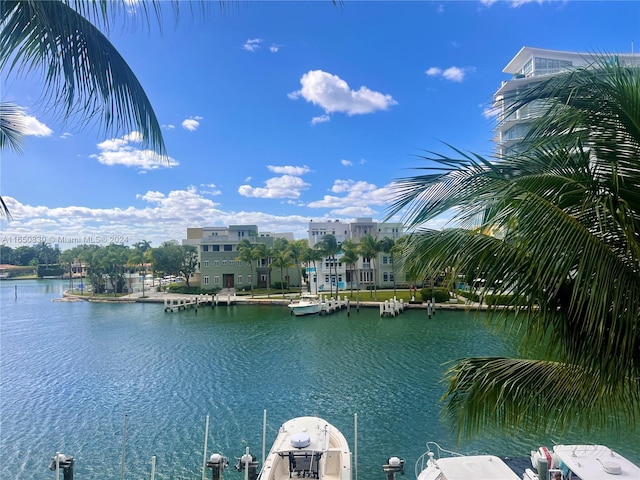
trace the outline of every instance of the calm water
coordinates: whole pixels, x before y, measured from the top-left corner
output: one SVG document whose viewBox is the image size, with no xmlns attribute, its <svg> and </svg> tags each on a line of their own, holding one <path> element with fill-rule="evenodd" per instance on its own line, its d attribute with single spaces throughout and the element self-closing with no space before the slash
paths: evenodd
<svg viewBox="0 0 640 480">
<path fill-rule="evenodd" d="M 456 446 L 453 433 L 440 419 L 441 378 L 447 362 L 459 357 L 512 354 L 512 348 L 484 329 L 483 323 L 467 313 L 441 311 L 429 321 L 424 311 L 409 311 L 394 319 L 379 319 L 377 310 L 362 309 L 359 314 L 342 312 L 328 317 L 292 318 L 285 307 L 257 306 L 220 307 L 165 314 L 161 304 L 114 304 L 53 302 L 68 284 L 60 281 L 0 281 L 0 421 L 1 479 L 54 479 L 47 465 L 57 450 L 75 457 L 75 479 L 120 479 L 124 416 L 128 417 L 125 479 L 150 478 L 150 458 L 157 455 L 156 479 L 200 479 L 206 415 L 210 415 L 208 453 L 221 452 L 233 462 L 249 446 L 253 454 L 261 458 L 263 410 L 267 410 L 267 451 L 282 422 L 300 415 L 319 415 L 340 428 L 354 448 L 354 413 L 358 414 L 358 479 L 384 479 L 381 466 L 391 454 L 406 458 L 408 480 L 413 479 L 413 465 L 429 440 L 462 452 L 521 456 L 542 444 L 551 445 L 553 441 L 576 443 L 578 438 L 536 438 L 529 436 L 486 438 Z M 639 463 L 640 435 L 617 438 L 604 432 L 582 439 L 585 443 L 606 443 Z M 223 477 L 240 480 L 243 476 L 230 467 Z"/>
</svg>

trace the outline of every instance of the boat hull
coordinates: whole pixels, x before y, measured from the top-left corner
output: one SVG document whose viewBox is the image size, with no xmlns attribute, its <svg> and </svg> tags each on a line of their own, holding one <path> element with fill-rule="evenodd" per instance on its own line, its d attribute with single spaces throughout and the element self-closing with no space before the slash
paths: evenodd
<svg viewBox="0 0 640 480">
<path fill-rule="evenodd" d="M 321 309 L 320 303 L 311 303 L 309 304 L 290 304 L 289 306 L 293 315 L 298 316 L 311 315 L 319 313 Z"/>
</svg>

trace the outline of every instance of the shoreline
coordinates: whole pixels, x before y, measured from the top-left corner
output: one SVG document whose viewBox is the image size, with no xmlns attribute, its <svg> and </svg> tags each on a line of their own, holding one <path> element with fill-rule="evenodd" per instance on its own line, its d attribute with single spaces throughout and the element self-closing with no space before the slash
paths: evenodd
<svg viewBox="0 0 640 480">
<path fill-rule="evenodd" d="M 118 297 L 98 297 L 87 295 L 81 295 L 70 293 L 66 289 L 63 293 L 63 299 L 70 301 L 85 301 L 101 303 L 151 303 L 164 304 L 165 300 L 190 299 L 195 299 L 203 295 L 185 294 L 180 294 L 161 292 L 151 292 L 143 297 L 141 293 L 136 293 Z M 263 296 L 251 298 L 250 296 L 235 296 L 233 300 L 233 304 L 246 305 L 267 305 L 286 306 L 291 302 L 291 298 L 273 297 L 275 296 L 267 297 Z M 466 310 L 470 311 L 485 310 L 488 306 L 475 303 L 436 303 L 435 307 L 431 304 L 431 308 L 435 310 Z M 357 306 L 365 308 L 379 308 L 384 302 L 370 300 L 366 301 L 360 300 Z M 427 310 L 430 304 L 423 302 L 408 302 L 404 304 L 406 309 L 418 309 Z M 356 302 L 351 300 L 351 307 L 356 309 Z M 209 300 L 212 295 L 207 295 Z M 221 303 L 227 303 L 223 299 Z"/>
</svg>

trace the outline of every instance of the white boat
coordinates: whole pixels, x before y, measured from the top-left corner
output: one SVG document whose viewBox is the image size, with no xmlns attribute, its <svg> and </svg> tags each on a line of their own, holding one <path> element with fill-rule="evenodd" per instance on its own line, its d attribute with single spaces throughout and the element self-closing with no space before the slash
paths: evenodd
<svg viewBox="0 0 640 480">
<path fill-rule="evenodd" d="M 416 480 L 521 480 L 518 474 L 506 464 L 504 460 L 494 455 L 464 455 L 444 449 L 434 442 L 427 442 L 427 451 L 416 460 L 415 469 Z"/>
<path fill-rule="evenodd" d="M 596 480 L 631 479 L 636 480 L 640 479 L 640 467 L 636 465 L 618 453 L 603 445 L 555 445 L 551 451 L 545 447 L 531 452 L 531 464 L 537 470 L 526 469 L 522 480 L 552 480 L 556 479 L 569 480 L 578 478 L 582 480 Z M 541 460 L 545 464 L 544 470 L 548 470 L 548 478 L 539 478 L 540 470 L 537 463 Z"/>
<path fill-rule="evenodd" d="M 306 416 L 292 419 L 284 423 L 280 428 L 277 436 L 260 472 L 258 480 L 281 480 L 293 478 L 313 478 L 323 480 L 351 480 L 351 456 L 348 444 L 342 433 L 336 428 L 323 419 L 316 417 Z"/>
<path fill-rule="evenodd" d="M 317 295 L 312 294 L 308 293 L 302 293 L 299 299 L 292 300 L 292 301 L 288 306 L 291 310 L 292 315 L 299 316 L 319 313 L 321 311 L 322 303 L 319 299 Z"/>
</svg>

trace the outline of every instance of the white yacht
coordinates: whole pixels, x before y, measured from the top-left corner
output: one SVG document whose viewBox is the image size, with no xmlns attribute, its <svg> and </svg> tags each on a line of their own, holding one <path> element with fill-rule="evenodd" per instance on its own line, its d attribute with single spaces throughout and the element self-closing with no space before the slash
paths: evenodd
<svg viewBox="0 0 640 480">
<path fill-rule="evenodd" d="M 313 294 L 305 292 L 301 294 L 299 299 L 292 300 L 292 301 L 288 306 L 291 310 L 292 315 L 299 316 L 305 315 L 316 314 L 321 311 L 322 303 L 319 299 L 318 296 Z"/>
<path fill-rule="evenodd" d="M 306 416 L 292 419 L 284 423 L 280 428 L 278 434 L 259 474 L 258 480 L 281 480 L 293 478 L 311 478 L 323 480 L 351 480 L 351 454 L 347 441 L 341 432 L 326 421 L 317 417 Z"/>
<path fill-rule="evenodd" d="M 552 450 L 543 447 L 531 452 L 531 462 L 534 469 L 526 469 L 522 480 L 552 480 L 556 479 L 567 480 L 636 480 L 640 479 L 640 467 L 636 465 L 618 453 L 603 445 L 555 445 Z M 538 460 L 543 460 L 546 465 L 549 479 L 539 477 Z"/>
</svg>

